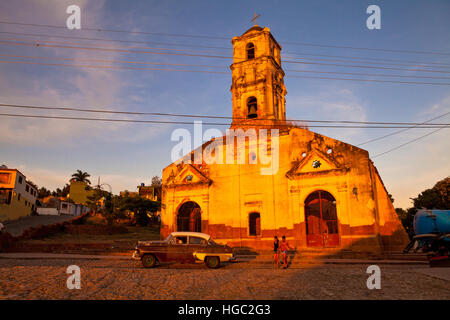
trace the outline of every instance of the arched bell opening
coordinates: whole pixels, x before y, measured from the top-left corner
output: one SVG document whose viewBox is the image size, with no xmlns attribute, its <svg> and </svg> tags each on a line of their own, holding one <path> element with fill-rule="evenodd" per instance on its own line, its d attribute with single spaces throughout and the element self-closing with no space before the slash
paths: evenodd
<svg viewBox="0 0 450 320">
<path fill-rule="evenodd" d="M 256 118 L 257 118 L 257 99 L 254 97 L 250 97 L 247 101 L 247 107 L 248 111 L 247 118 L 251 119 Z"/>
<path fill-rule="evenodd" d="M 248 43 L 246 47 L 247 58 L 248 60 L 256 58 L 255 57 L 255 47 L 253 43 Z"/>
</svg>

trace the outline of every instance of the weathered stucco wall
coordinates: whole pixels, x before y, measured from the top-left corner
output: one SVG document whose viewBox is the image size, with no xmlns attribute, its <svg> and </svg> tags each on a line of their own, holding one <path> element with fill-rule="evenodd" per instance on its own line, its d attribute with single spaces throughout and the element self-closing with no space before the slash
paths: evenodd
<svg viewBox="0 0 450 320">
<path fill-rule="evenodd" d="M 214 238 L 238 246 L 248 246 L 256 248 L 269 248 L 274 235 L 285 235 L 296 247 L 306 247 L 305 200 L 313 191 L 322 190 L 329 192 L 336 200 L 339 236 L 339 247 L 352 250 L 379 251 L 391 244 L 402 246 L 406 243 L 405 234 L 379 176 L 368 157 L 367 151 L 315 133 L 305 129 L 294 128 L 288 133 L 279 137 L 279 169 L 275 175 L 260 175 L 260 169 L 265 166 L 260 163 L 248 164 L 248 157 L 245 164 L 173 164 L 164 169 L 163 174 L 164 191 L 162 217 L 162 236 L 177 230 L 176 217 L 178 208 L 186 201 L 194 201 L 200 206 L 202 217 L 202 231 L 211 234 Z M 257 236 L 250 236 L 248 215 L 252 212 L 260 212 L 261 221 L 261 234 Z M 321 161 L 321 166 L 315 170 L 312 165 L 312 161 Z M 186 181 L 187 174 L 194 176 L 190 182 Z M 249 154 L 247 142 L 245 153 Z"/>
</svg>

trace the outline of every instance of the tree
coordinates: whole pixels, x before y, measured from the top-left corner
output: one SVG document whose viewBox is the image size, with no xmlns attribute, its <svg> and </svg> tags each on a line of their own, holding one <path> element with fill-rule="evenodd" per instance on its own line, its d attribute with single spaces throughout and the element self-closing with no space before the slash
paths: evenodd
<svg viewBox="0 0 450 320">
<path fill-rule="evenodd" d="M 46 197 L 51 195 L 51 194 L 50 190 L 46 189 L 45 187 L 41 187 L 38 191 L 38 198 L 42 199 Z"/>
<path fill-rule="evenodd" d="M 102 215 L 106 220 L 109 225 L 113 224 L 115 220 L 125 217 L 125 215 L 123 211 L 118 208 L 118 205 L 120 197 L 118 196 L 112 196 L 112 194 L 108 193 L 104 196 L 104 205 L 101 213 Z"/>
<path fill-rule="evenodd" d="M 162 185 L 162 179 L 158 176 L 154 176 L 152 179 L 151 185 L 155 187 L 161 187 Z"/>
<path fill-rule="evenodd" d="M 105 191 L 100 189 L 101 188 L 96 188 L 92 194 L 88 196 L 87 206 L 95 212 L 100 212 L 101 207 L 102 207 L 101 203 L 101 199 L 109 195 L 109 193 Z"/>
<path fill-rule="evenodd" d="M 155 195 L 158 200 L 161 200 L 162 181 L 162 180 L 160 177 L 156 176 L 155 175 L 152 179 L 152 181 L 151 185 L 154 187 Z"/>
<path fill-rule="evenodd" d="M 62 195 L 63 197 L 67 197 L 68 193 L 69 195 L 70 189 L 70 185 L 66 183 L 62 190 Z"/>
<path fill-rule="evenodd" d="M 142 197 L 124 196 L 121 200 L 119 204 L 119 210 L 123 211 L 128 210 L 134 212 L 136 219 L 137 224 L 145 226 L 150 222 L 150 220 L 158 210 L 160 210 L 161 205 L 160 202 L 150 200 Z"/>
<path fill-rule="evenodd" d="M 52 194 L 53 197 L 57 197 L 61 194 L 62 190 L 59 188 L 57 188 L 56 191 L 53 191 Z"/>
<path fill-rule="evenodd" d="M 31 185 L 34 189 L 38 190 L 38 186 L 33 182 L 30 180 L 27 181 L 29 185 Z"/>
<path fill-rule="evenodd" d="M 414 235 L 414 230 L 413 225 L 414 217 L 417 212 L 417 209 L 413 207 L 406 210 L 402 208 L 396 208 L 395 210 L 399 217 L 405 230 L 411 239 Z"/>
<path fill-rule="evenodd" d="M 420 193 L 417 197 L 412 199 L 414 203 L 414 207 L 418 209 L 422 208 L 433 209 L 450 209 L 449 193 L 450 189 L 450 177 L 448 177 L 436 183 L 434 187 L 426 190 Z"/>
<path fill-rule="evenodd" d="M 91 184 L 90 180 L 87 178 L 91 175 L 86 172 L 80 171 L 82 170 L 78 170 L 73 174 L 72 175 L 72 180 L 82 182 L 88 182 L 86 183 Z"/>
</svg>

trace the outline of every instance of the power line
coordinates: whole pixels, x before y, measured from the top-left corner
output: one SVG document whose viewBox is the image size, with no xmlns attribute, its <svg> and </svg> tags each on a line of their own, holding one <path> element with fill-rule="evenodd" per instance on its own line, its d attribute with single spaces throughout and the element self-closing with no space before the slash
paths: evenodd
<svg viewBox="0 0 450 320">
<path fill-rule="evenodd" d="M 397 146 L 384 152 L 378 154 L 372 157 L 372 159 L 391 152 L 396 150 L 404 146 L 412 143 L 424 138 L 441 130 L 445 128 L 448 128 L 448 126 L 433 130 L 433 131 L 419 137 L 407 142 Z"/>
<path fill-rule="evenodd" d="M 220 116 L 204 115 L 180 114 L 169 113 L 149 112 L 120 111 L 101 109 L 92 109 L 68 107 L 42 106 L 37 106 L 13 104 L 8 104 L 0 103 L 0 107 L 23 108 L 27 109 L 50 110 L 66 111 L 89 112 L 94 113 L 115 114 L 138 115 L 145 115 L 178 117 L 197 118 L 219 119 L 242 120 L 247 120 L 249 118 Z M 401 125 L 403 129 L 406 126 L 415 126 L 413 128 L 425 125 L 425 128 L 446 126 L 450 125 L 449 123 L 433 123 L 423 124 L 408 122 L 376 122 L 362 121 L 340 120 L 309 120 L 305 119 L 301 120 L 296 119 L 292 120 L 290 118 L 287 122 L 298 122 L 327 123 L 355 124 L 378 125 L 390 125 L 389 128 L 393 125 Z M 251 120 L 270 121 L 274 121 L 271 119 L 267 119 L 257 118 Z M 284 125 L 285 120 L 281 121 Z M 228 125 L 227 123 L 222 125 Z"/>
<path fill-rule="evenodd" d="M 45 47 L 58 48 L 71 49 L 92 50 L 96 50 L 112 52 L 117 52 L 149 54 L 182 56 L 210 58 L 229 59 L 233 58 L 229 56 L 223 56 L 203 54 L 173 53 L 174 52 L 161 52 L 134 50 L 113 48 L 93 47 L 78 46 L 56 45 L 45 44 L 45 42 L 52 43 L 61 43 L 59 42 L 52 42 L 44 41 L 44 43 L 35 40 L 13 39 L 0 39 L 0 43 L 8 45 L 18 45 L 36 47 Z M 357 65 L 348 65 L 324 63 L 313 62 L 295 61 L 283 60 L 284 63 L 304 64 L 319 65 L 336 66 L 340 67 L 361 68 L 391 70 L 415 72 L 450 73 L 450 71 L 429 70 L 421 69 L 410 69 L 386 67 Z M 33 42 L 34 44 L 18 42 L 16 40 L 22 41 Z M 147 48 L 153 50 L 165 50 L 162 48 Z M 76 43 L 74 45 L 80 45 L 82 44 Z"/>
<path fill-rule="evenodd" d="M 137 61 L 121 60 L 99 59 L 95 59 L 73 58 L 53 57 L 31 56 L 16 55 L 6 54 L 0 54 L 0 57 L 19 58 L 33 59 L 52 60 L 76 61 L 95 62 L 123 63 L 134 64 L 148 64 L 153 65 L 176 66 L 181 66 L 200 67 L 221 68 L 225 68 L 225 66 L 208 65 L 186 64 L 181 64 L 165 63 L 155 62 Z"/>
<path fill-rule="evenodd" d="M 152 35 L 164 36 L 181 37 L 193 38 L 214 39 L 228 40 L 232 37 L 223 37 L 203 35 L 182 34 L 176 33 L 164 33 L 152 32 L 136 31 L 120 30 L 104 28 L 96 27 L 84 27 L 80 30 L 84 30 L 100 32 L 123 33 L 133 34 Z M 0 21 L 0 24 L 19 25 L 26 26 L 41 27 L 62 29 L 67 30 L 67 26 L 62 26 L 39 24 L 25 23 L 2 21 Z"/>
<path fill-rule="evenodd" d="M 132 50 L 113 48 L 92 47 L 78 46 L 57 45 L 53 45 L 42 43 L 38 41 L 32 40 L 28 40 L 18 39 L 22 41 L 34 42 L 34 44 L 30 43 L 15 42 L 11 42 L 11 40 L 6 40 L 0 39 L 0 43 L 8 45 L 16 45 L 34 47 L 40 47 L 61 48 L 68 49 L 91 50 L 95 50 L 111 52 L 134 53 L 140 53 L 162 55 L 187 56 L 194 57 L 219 58 L 220 59 L 230 59 L 233 57 L 226 56 L 222 56 L 202 54 L 193 54 L 182 53 L 162 52 L 146 51 L 136 50 Z M 159 49 L 150 48 L 153 50 L 157 50 Z"/>
<path fill-rule="evenodd" d="M 11 43 L 7 41 L 17 41 L 12 43 L 30 42 L 34 43 L 38 46 L 43 46 L 49 44 L 64 45 L 68 45 L 83 46 L 86 44 L 78 42 L 60 41 L 41 40 L 35 39 L 13 38 L 0 38 L 1 42 L 6 44 Z M 162 51 L 160 50 L 170 51 L 174 51 L 186 53 L 196 53 L 205 54 L 205 51 L 193 50 L 180 49 L 168 48 L 152 47 L 134 46 L 114 46 L 102 44 L 101 50 L 102 49 L 135 49 L 155 50 Z M 220 56 L 230 59 L 233 58 L 230 56 Z M 78 48 L 77 46 L 72 48 Z M 98 48 L 97 46 L 93 48 Z M 211 55 L 207 55 L 210 56 L 215 56 Z"/>
<path fill-rule="evenodd" d="M 402 81 L 388 80 L 367 79 L 345 78 L 324 77 L 306 76 L 287 76 L 285 77 L 292 78 L 301 78 L 314 79 L 331 80 L 350 81 L 371 82 L 386 83 L 407 84 L 416 84 L 435 85 L 442 85 L 446 86 L 450 85 L 450 83 L 427 82 Z"/>
<path fill-rule="evenodd" d="M 420 123 L 416 126 L 409 128 L 404 129 L 393 132 L 389 134 L 366 141 L 355 146 L 360 146 L 366 144 L 376 141 L 392 136 L 406 131 L 414 128 L 418 126 L 426 124 L 430 122 L 439 118 L 441 118 L 449 114 L 450 114 L 450 112 L 447 112 L 443 114 L 428 120 L 424 122 Z"/>
<path fill-rule="evenodd" d="M 445 52 L 427 51 L 406 50 L 396 49 L 373 48 L 363 47 L 344 46 L 302 42 L 284 41 L 280 41 L 286 44 L 290 44 L 300 46 L 322 47 L 329 48 L 346 49 L 372 51 L 388 52 L 399 53 L 424 54 L 449 56 L 450 54 Z M 197 35 L 190 34 L 170 33 L 151 32 L 122 30 L 113 29 L 96 27 L 83 27 L 83 30 L 101 32 L 124 33 L 132 34 L 153 35 L 164 36 L 181 37 L 196 38 L 211 39 L 228 40 L 232 38 L 232 36 L 227 37 L 223 36 Z M 0 21 L 0 24 L 40 27 L 63 29 L 67 30 L 66 26 L 62 26 L 39 24 L 25 23 L 5 21 Z"/>
<path fill-rule="evenodd" d="M 0 116 L 10 117 L 37 118 L 51 119 L 68 120 L 100 121 L 103 122 L 115 122 L 136 123 L 169 124 L 190 124 L 194 126 L 195 122 L 181 121 L 172 121 L 150 120 L 119 119 L 97 118 L 77 117 L 55 116 L 32 115 L 22 114 L 10 114 L 0 113 Z M 338 125 L 334 126 L 326 125 L 314 125 L 307 127 L 324 128 L 348 128 L 352 129 L 357 128 L 383 129 L 390 128 L 406 128 L 403 126 L 344 126 Z M 246 127 L 253 127 L 258 126 L 263 127 L 272 127 L 276 128 L 281 127 L 296 127 L 295 125 L 287 124 L 278 124 L 274 125 L 268 124 L 255 124 L 243 123 L 239 126 Z M 220 123 L 202 122 L 202 126 L 203 125 L 229 126 L 231 123 Z M 427 128 L 446 128 L 449 126 L 428 126 Z"/>
<path fill-rule="evenodd" d="M 380 58 L 370 57 L 359 57 L 351 56 L 333 55 L 321 54 L 313 53 L 315 54 L 307 53 L 294 53 L 286 52 L 282 55 L 289 55 L 310 56 L 326 57 L 337 58 L 342 58 L 352 60 L 366 60 L 373 61 L 371 60 L 379 61 L 400 62 L 406 62 L 416 64 L 432 64 L 438 66 L 442 66 L 449 67 L 450 65 L 450 64 L 433 62 L 427 61 L 429 62 L 411 60 L 397 59 Z M 295 59 L 296 58 L 290 57 L 291 58 Z"/>
<path fill-rule="evenodd" d="M 219 74 L 229 74 L 229 72 L 225 72 L 204 70 L 187 70 L 175 69 L 157 68 L 135 67 L 111 66 L 88 65 L 72 64 L 48 63 L 39 62 L 19 61 L 12 61 L 4 60 L 0 62 L 1 63 L 22 64 L 26 64 L 48 66 L 69 67 L 82 68 L 101 69 L 124 70 L 150 70 L 157 71 L 180 72 L 202 73 Z M 385 80 L 350 78 L 319 77 L 311 76 L 288 76 L 290 75 L 284 77 L 293 78 L 318 79 L 327 80 L 355 81 L 364 82 L 392 83 L 401 84 L 427 85 L 450 86 L 450 83 L 432 82 L 406 81 Z"/>
<path fill-rule="evenodd" d="M 411 66 L 410 64 L 398 63 L 383 62 L 363 61 L 369 59 L 356 59 L 348 60 L 350 59 L 345 60 L 339 59 L 327 59 L 319 58 L 297 57 L 288 57 L 287 59 L 303 60 L 322 61 L 338 62 L 351 63 L 361 63 L 379 65 L 405 66 L 407 67 Z M 422 63 L 421 62 L 420 67 L 431 68 L 446 68 L 446 69 L 450 68 L 450 65 L 431 65 Z M 282 61 L 286 61 L 284 58 Z"/>
<path fill-rule="evenodd" d="M 26 33 L 14 32 L 0 31 L 0 34 L 5 34 L 18 35 L 44 37 L 57 38 L 61 38 L 68 39 L 66 38 L 81 40 L 96 41 L 113 42 L 126 43 L 149 44 L 166 45 L 186 47 L 201 48 L 212 49 L 227 50 L 231 50 L 231 47 L 227 47 L 207 46 L 198 44 L 188 44 L 182 43 L 184 44 L 166 42 L 144 41 L 131 40 L 117 39 L 109 39 L 86 37 L 78 37 L 72 36 L 54 35 L 44 34 Z"/>
<path fill-rule="evenodd" d="M 178 44 L 163 42 L 156 42 L 116 39 L 107 39 L 86 37 L 64 36 L 60 35 L 38 34 L 30 33 L 12 32 L 0 31 L 0 34 L 22 35 L 27 36 L 56 38 L 71 39 L 95 41 L 127 43 L 150 44 L 158 44 L 176 46 L 213 49 L 225 50 L 229 51 L 233 48 L 200 45 Z M 432 62 L 414 61 L 391 59 L 382 59 L 376 58 L 339 56 L 331 55 L 312 54 L 304 53 L 285 53 L 288 55 L 295 55 L 300 56 L 304 55 L 330 57 L 345 58 L 348 60 L 335 60 L 314 58 L 302 57 L 290 57 L 290 59 L 299 59 L 316 60 L 327 61 L 350 62 L 354 60 L 360 61 L 369 60 L 364 63 L 374 64 L 408 66 L 408 64 L 404 64 L 380 62 L 374 62 L 371 60 L 398 62 L 408 62 L 416 64 L 420 64 L 424 67 L 442 67 L 446 68 L 450 67 L 450 64 L 436 63 Z M 18 39 L 21 40 L 29 40 L 27 39 Z M 195 52 L 203 52 L 201 51 L 192 51 Z M 164 48 L 170 50 L 172 49 Z"/>
<path fill-rule="evenodd" d="M 161 63 L 157 62 L 134 61 L 124 60 L 98 59 L 70 58 L 55 57 L 29 56 L 18 55 L 4 54 L 0 54 L 0 57 L 21 58 L 31 59 L 52 60 L 74 61 L 97 62 L 117 63 L 136 64 L 165 65 L 163 66 L 180 66 L 199 67 L 220 68 L 224 69 L 227 66 L 208 65 L 186 64 Z M 357 73 L 338 72 L 326 71 L 298 70 L 285 69 L 285 71 L 289 72 L 306 73 L 329 74 L 353 75 L 362 76 L 389 77 L 396 77 L 420 79 L 450 79 L 450 77 L 421 76 L 410 76 L 391 74 L 379 74 Z"/>
<path fill-rule="evenodd" d="M 336 66 L 341 67 L 362 68 L 378 69 L 389 70 L 405 71 L 424 72 L 445 73 L 450 73 L 450 71 L 429 70 L 423 69 L 407 69 L 401 68 L 385 67 L 375 66 L 353 65 L 349 65 L 335 64 L 325 63 L 311 62 L 295 61 L 285 60 L 282 62 L 287 63 L 306 64 L 319 65 Z"/>
<path fill-rule="evenodd" d="M 205 70 L 190 70 L 174 69 L 158 68 L 138 67 L 134 67 L 112 66 L 84 65 L 74 64 L 67 64 L 51 63 L 16 61 L 0 61 L 0 63 L 26 64 L 38 65 L 51 66 L 56 66 L 71 67 L 82 68 L 105 69 L 129 70 L 150 70 L 157 71 L 180 72 L 202 73 L 221 74 L 228 74 L 228 72 L 213 71 Z"/>
<path fill-rule="evenodd" d="M 319 44 L 299 42 L 283 41 L 283 43 L 288 44 L 290 44 L 302 46 L 307 46 L 320 47 L 329 48 L 348 49 L 357 50 L 372 51 L 387 52 L 398 53 L 421 54 L 439 55 L 450 56 L 450 53 L 443 52 L 427 51 L 404 50 L 396 49 L 371 48 L 365 47 L 340 46 L 336 45 L 331 45 Z"/>
<path fill-rule="evenodd" d="M 301 70 L 297 70 L 287 69 L 285 71 L 291 72 L 304 73 L 309 73 L 326 74 L 330 74 L 351 75 L 363 76 L 388 77 L 396 77 L 409 78 L 430 79 L 450 79 L 450 77 L 446 77 L 424 76 L 408 76 L 404 75 L 388 74 L 378 74 L 356 73 L 339 72 L 323 71 Z"/>
<path fill-rule="evenodd" d="M 37 65 L 50 66 L 84 68 L 100 69 L 125 70 L 146 70 L 159 71 L 178 72 L 199 73 L 222 74 L 230 74 L 227 72 L 214 71 L 204 70 L 189 70 L 175 69 L 157 68 L 135 67 L 111 66 L 86 65 L 74 64 L 46 63 L 39 62 L 17 61 L 0 61 L 0 63 L 25 64 Z M 305 76 L 285 76 L 291 78 L 321 79 L 330 80 L 358 81 L 363 82 L 393 83 L 400 84 L 414 84 L 419 85 L 423 84 L 428 85 L 440 85 L 449 86 L 450 83 L 429 82 L 407 81 L 384 80 L 368 79 L 344 78 L 323 77 Z"/>
</svg>

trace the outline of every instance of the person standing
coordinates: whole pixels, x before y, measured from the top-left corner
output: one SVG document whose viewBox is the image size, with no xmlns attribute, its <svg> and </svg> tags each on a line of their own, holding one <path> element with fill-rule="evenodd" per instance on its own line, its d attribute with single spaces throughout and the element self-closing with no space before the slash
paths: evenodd
<svg viewBox="0 0 450 320">
<path fill-rule="evenodd" d="M 292 249 L 287 241 L 285 236 L 283 234 L 282 239 L 282 240 L 280 244 L 280 250 L 282 254 L 283 262 L 284 269 L 285 268 L 287 268 L 287 253 L 288 249 Z"/>
<path fill-rule="evenodd" d="M 277 268 L 279 265 L 279 240 L 277 236 L 274 236 L 274 244 L 273 242 L 274 250 L 274 262 L 278 263 L 277 264 Z"/>
</svg>

